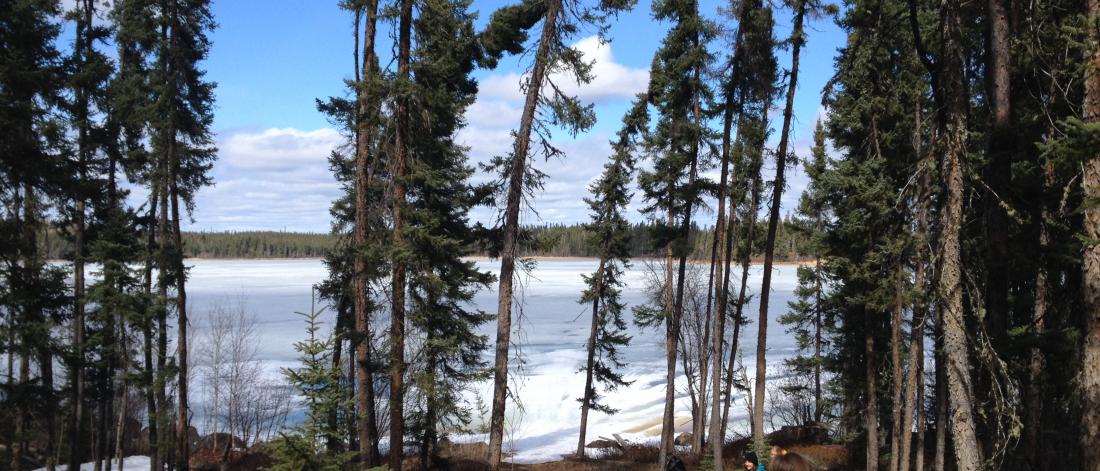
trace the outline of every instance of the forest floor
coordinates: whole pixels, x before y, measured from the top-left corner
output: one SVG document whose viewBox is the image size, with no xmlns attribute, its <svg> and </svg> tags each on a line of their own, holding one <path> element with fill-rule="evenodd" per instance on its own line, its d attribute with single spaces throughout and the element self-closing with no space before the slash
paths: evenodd
<svg viewBox="0 0 1100 471">
<path fill-rule="evenodd" d="M 656 468 L 659 451 L 656 445 L 598 439 L 591 443 L 600 448 L 587 448 L 588 457 L 563 456 L 557 461 L 527 464 L 506 462 L 502 468 L 509 471 L 642 471 L 650 471 Z M 768 443 L 780 446 L 809 458 L 821 470 L 847 469 L 847 449 L 842 445 L 822 444 L 820 440 L 799 433 L 800 428 L 789 428 L 767 435 Z M 442 451 L 441 456 L 431 469 L 462 471 L 478 471 L 487 470 L 488 445 L 484 443 L 447 443 Z M 230 455 L 227 469 L 242 471 L 254 471 L 261 470 L 273 464 L 270 453 L 261 445 L 244 452 L 235 451 Z M 742 458 L 750 439 L 741 438 L 727 443 L 724 449 L 725 469 L 737 471 L 742 469 Z M 191 469 L 197 471 L 214 471 L 222 469 L 221 462 L 222 455 L 196 450 L 191 462 Z M 677 455 L 684 463 L 686 470 L 701 469 L 701 457 L 690 452 L 687 446 L 677 446 Z M 150 471 L 149 457 L 137 455 L 125 458 L 124 471 Z M 417 457 L 407 457 L 403 469 L 420 469 Z M 81 471 L 94 471 L 92 462 L 81 465 Z M 65 466 L 58 466 L 57 471 L 65 471 Z M 116 461 L 112 469 L 119 469 Z"/>
<path fill-rule="evenodd" d="M 591 471 L 618 471 L 653 470 L 657 462 L 659 451 L 656 445 L 628 444 L 624 446 L 590 449 L 591 457 L 583 459 L 564 455 L 561 460 L 531 464 L 505 463 L 502 469 L 521 471 L 563 471 L 568 470 Z M 847 449 L 842 445 L 801 443 L 771 433 L 767 441 L 809 458 L 821 470 L 847 469 Z M 459 471 L 479 471 L 488 469 L 486 458 L 489 446 L 483 443 L 454 444 L 449 461 L 440 464 L 437 468 Z M 742 456 L 749 442 L 747 437 L 727 443 L 724 449 L 725 470 L 742 470 Z M 684 451 L 679 454 L 687 470 L 700 469 L 700 456 L 686 451 L 686 447 L 681 447 Z M 417 459 L 411 458 L 405 462 L 405 469 L 419 469 Z"/>
</svg>

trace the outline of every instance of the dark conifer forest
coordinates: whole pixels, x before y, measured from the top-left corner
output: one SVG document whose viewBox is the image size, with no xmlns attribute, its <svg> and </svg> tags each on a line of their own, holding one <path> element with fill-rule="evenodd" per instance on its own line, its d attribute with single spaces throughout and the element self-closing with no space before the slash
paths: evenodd
<svg viewBox="0 0 1100 471">
<path fill-rule="evenodd" d="M 514 0 L 489 11 L 473 0 L 335 0 L 346 21 L 328 26 L 346 32 L 347 72 L 330 78 L 343 89 L 313 103 L 341 138 L 326 160 L 340 195 L 330 203 L 330 233 L 192 230 L 199 195 L 212 188 L 220 153 L 213 123 L 220 91 L 207 72 L 216 27 L 211 0 L 0 0 L 0 471 L 125 468 L 115 458 L 144 456 L 155 471 L 201 469 L 341 470 L 360 469 L 744 469 L 750 451 L 771 469 L 1100 471 L 1100 0 L 722 0 L 716 12 L 701 8 L 699 0 Z M 515 390 L 526 370 L 522 334 L 524 277 L 541 257 L 586 257 L 593 263 L 576 298 L 583 309 L 583 390 L 562 392 L 577 401 L 576 452 L 539 465 L 514 465 Z M 205 318 L 187 297 L 194 258 L 322 258 L 326 277 L 314 287 L 312 308 L 300 314 L 302 331 L 277 382 L 256 369 L 255 320 L 241 313 Z M 590 168 L 582 220 L 555 224 L 527 216 L 546 208 L 539 196 L 554 181 L 546 162 L 571 159 L 566 142 L 596 127 L 595 107 L 575 92 L 596 81 L 593 63 L 576 45 L 588 34 L 613 43 L 611 24 L 641 8 L 662 36 L 649 61 L 648 86 L 624 107 L 603 162 Z M 633 327 L 660 337 L 659 430 L 647 443 L 589 434 L 590 415 L 621 412 L 608 394 L 632 384 L 628 359 Z M 479 92 L 479 73 L 516 61 L 523 72 L 508 151 L 480 162 L 460 137 Z M 800 86 L 800 62 L 818 27 L 829 22 L 844 32 L 824 90 Z M 795 95 L 820 100 L 810 148 L 795 150 Z M 773 298 L 775 264 L 798 261 L 793 299 Z M 764 360 L 777 329 L 796 345 L 780 370 Z M 627 273 L 647 269 L 646 303 L 626 304 Z M 747 436 L 732 432 L 733 414 L 745 408 Z M 490 392 L 473 406 L 464 399 L 479 384 Z M 489 291 L 496 305 L 474 305 L 474 296 Z M 690 406 L 690 420 L 676 415 L 677 398 Z"/>
</svg>

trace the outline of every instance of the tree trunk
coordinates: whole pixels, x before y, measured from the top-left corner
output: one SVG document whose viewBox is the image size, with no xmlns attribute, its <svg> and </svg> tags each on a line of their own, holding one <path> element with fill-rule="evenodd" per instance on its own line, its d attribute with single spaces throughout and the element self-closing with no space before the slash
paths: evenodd
<svg viewBox="0 0 1100 471">
<path fill-rule="evenodd" d="M 989 139 L 989 151 L 990 159 L 988 180 L 990 188 L 997 194 L 990 195 L 986 206 L 986 230 L 989 241 L 987 253 L 988 274 L 986 296 L 986 320 L 993 341 L 999 348 L 1007 333 L 1009 266 L 1007 215 L 1001 201 L 1009 187 L 1011 176 L 1012 152 L 1015 140 L 1012 118 L 1010 71 L 1011 65 L 1009 22 L 1006 8 L 1007 0 L 987 0 L 989 31 L 986 69 L 988 89 L 987 93 L 992 115 Z"/>
<path fill-rule="evenodd" d="M 924 372 L 923 345 L 921 345 L 921 359 L 916 368 L 918 369 L 917 378 L 917 382 L 916 409 L 915 413 L 916 417 L 917 433 L 915 448 L 916 454 L 913 469 L 915 471 L 924 471 L 925 450 L 926 423 L 924 419 L 925 401 L 924 390 Z"/>
<path fill-rule="evenodd" d="M 511 164 L 506 207 L 504 217 L 498 307 L 498 317 L 494 371 L 494 394 L 490 420 L 489 467 L 494 471 L 500 469 L 504 430 L 504 418 L 507 395 L 507 386 L 515 262 L 519 225 L 519 213 L 522 205 L 524 182 L 531 134 L 552 43 L 558 35 L 556 27 L 559 13 L 563 10 L 561 0 L 548 0 L 545 18 L 528 86 Z"/>
<path fill-rule="evenodd" d="M 57 414 L 54 392 L 53 356 L 50 345 L 45 344 L 39 347 L 39 370 L 42 382 L 42 388 L 45 392 L 45 397 L 39 397 L 43 400 L 42 407 L 43 416 L 42 420 L 46 435 L 46 441 L 43 453 L 45 457 L 45 467 L 47 471 L 54 471 L 56 463 L 55 449 L 56 445 L 56 435 L 55 418 Z M 42 313 L 38 312 L 39 321 L 43 323 Z"/>
<path fill-rule="evenodd" d="M 815 279 L 814 336 L 814 419 L 815 423 L 821 423 L 822 420 L 823 408 L 821 378 L 822 362 L 821 352 L 823 344 L 822 335 L 822 302 L 821 297 L 823 293 L 821 259 L 819 255 L 815 259 L 814 275 Z M 820 231 L 820 221 L 818 221 L 818 226 Z"/>
<path fill-rule="evenodd" d="M 723 112 L 723 132 L 721 165 L 719 189 L 717 197 L 718 205 L 711 261 L 711 279 L 716 273 L 718 280 L 712 283 L 715 292 L 714 312 L 714 330 L 712 335 L 711 368 L 713 372 L 711 379 L 711 392 L 710 443 L 715 471 L 724 471 L 723 454 L 724 437 L 721 420 L 721 380 L 726 312 L 727 311 L 729 264 L 730 255 L 727 240 L 726 202 L 728 189 L 731 137 L 734 114 L 732 93 L 728 93 Z M 739 33 L 736 42 L 740 42 L 741 35 Z M 731 207 L 731 213 L 736 209 Z"/>
<path fill-rule="evenodd" d="M 585 387 L 582 400 L 578 446 L 576 455 L 582 458 L 586 455 L 584 451 L 586 436 L 588 415 L 591 401 L 595 394 L 593 383 L 593 370 L 595 359 L 595 346 L 598 328 L 599 302 L 601 298 L 603 274 L 607 261 L 605 257 L 601 262 L 595 276 L 596 292 L 592 305 L 591 331 L 587 343 L 587 354 Z"/>
<path fill-rule="evenodd" d="M 805 1 L 800 1 L 792 25 L 791 67 L 779 144 L 776 156 L 776 171 L 765 246 L 763 274 L 760 294 L 759 309 L 753 425 L 754 441 L 758 450 L 762 450 L 764 445 L 763 419 L 766 381 L 766 357 L 768 312 L 776 236 L 780 215 L 781 198 L 785 185 L 784 178 L 795 94 L 798 79 L 800 50 L 803 43 L 803 22 L 805 10 Z"/>
<path fill-rule="evenodd" d="M 948 418 L 947 411 L 948 407 L 946 371 L 947 367 L 944 355 L 943 338 L 944 323 L 943 314 L 943 309 L 936 309 L 936 322 L 934 335 L 935 343 L 935 361 L 936 365 L 935 378 L 935 395 L 936 399 L 935 422 L 936 426 L 935 449 L 933 471 L 944 471 L 946 467 L 947 449 L 946 444 L 947 438 Z"/>
<path fill-rule="evenodd" d="M 183 247 L 180 227 L 179 194 L 177 183 L 179 176 L 179 164 L 175 149 L 175 141 L 174 137 L 169 143 L 169 157 L 172 163 L 172 172 L 169 180 L 172 209 L 173 263 L 175 271 L 177 320 L 178 410 L 176 429 L 177 449 L 176 463 L 179 470 L 189 470 L 190 441 L 188 430 L 189 413 L 188 408 L 188 348 L 187 329 L 188 325 L 186 293 L 186 272 L 183 262 Z M 173 129 L 171 136 L 175 134 Z"/>
<path fill-rule="evenodd" d="M 755 230 L 756 216 L 761 190 L 761 182 L 759 177 L 751 172 L 745 172 L 744 176 L 752 178 L 750 207 L 744 212 L 748 218 L 743 235 L 745 250 L 741 257 L 741 280 L 734 318 L 735 322 L 734 329 L 734 341 L 731 347 L 730 363 L 727 369 L 727 395 L 723 412 L 723 431 L 728 425 L 728 413 L 732 399 L 733 360 L 739 347 L 738 342 L 744 307 L 747 295 L 747 284 Z"/>
<path fill-rule="evenodd" d="M 913 318 L 910 343 L 909 369 L 906 381 L 906 396 L 902 419 L 902 434 L 899 467 L 900 471 L 908 471 L 910 462 L 912 417 L 915 413 L 918 430 L 918 444 L 916 448 L 917 460 L 913 471 L 923 471 L 923 449 L 924 427 L 923 410 L 924 332 L 927 315 L 927 307 L 924 296 L 927 291 L 926 267 L 928 262 L 927 242 L 932 163 L 931 155 L 925 156 L 922 144 L 921 127 L 917 126 L 913 134 L 913 150 L 920 160 L 918 168 L 920 175 L 917 192 L 916 239 L 915 246 L 914 285 L 917 295 L 913 308 Z M 919 98 L 915 106 L 915 123 L 921 123 L 921 104 Z"/>
<path fill-rule="evenodd" d="M 697 340 L 696 348 L 698 359 L 699 378 L 698 399 L 698 411 L 693 417 L 692 452 L 698 454 L 702 454 L 706 433 L 705 426 L 708 403 L 706 391 L 708 380 L 708 369 L 709 363 L 706 355 L 711 334 L 711 300 L 707 299 L 702 327 L 702 334 Z M 698 90 L 693 90 L 693 119 L 698 127 L 703 127 L 700 100 Z M 699 152 L 699 144 L 697 140 L 693 145 L 693 159 L 689 185 L 695 184 L 697 164 Z M 694 71 L 694 80 L 696 84 L 700 79 L 701 72 L 697 66 Z M 689 201 L 687 208 L 687 218 L 690 219 L 693 206 Z M 711 271 L 713 276 L 714 261 L 712 256 Z M 696 2 L 696 13 L 698 13 L 698 2 Z M 710 296 L 710 286 L 708 286 L 708 297 Z M 689 234 L 690 226 L 684 234 Z M 682 307 L 679 315 L 682 320 Z M 698 46 L 698 37 L 694 44 Z M 684 258 L 690 255 L 685 253 Z M 681 277 L 685 276 L 681 271 Z"/>
<path fill-rule="evenodd" d="M 895 304 L 891 318 L 891 351 L 893 394 L 891 406 L 891 454 L 889 466 L 890 471 L 897 471 L 899 466 L 900 440 L 902 432 L 903 410 L 908 411 L 902 407 L 902 399 L 903 385 L 902 380 L 903 372 L 901 350 L 903 313 L 904 309 L 903 284 L 901 260 L 896 271 L 895 282 Z"/>
<path fill-rule="evenodd" d="M 7 344 L 5 345 L 7 354 L 6 371 L 6 382 L 5 386 L 10 390 L 14 390 L 16 386 L 14 373 L 15 369 L 15 362 L 14 358 L 16 350 L 17 343 L 15 335 L 15 327 L 18 321 L 17 316 L 8 316 L 7 337 Z M 13 461 L 14 447 L 14 433 L 10 433 L 5 435 L 4 445 L 7 456 L 6 456 L 9 466 Z M 14 190 L 14 199 L 18 199 L 18 190 Z"/>
<path fill-rule="evenodd" d="M 870 312 L 864 311 L 864 334 L 866 381 L 865 411 L 866 445 L 866 460 L 865 467 L 867 471 L 877 471 L 879 459 L 877 384 L 877 365 L 874 338 L 875 323 Z"/>
<path fill-rule="evenodd" d="M 70 398 L 72 411 L 69 420 L 70 442 L 69 464 L 68 469 L 77 469 L 83 458 L 84 374 L 84 323 L 85 307 L 84 302 L 85 286 L 84 265 L 85 243 L 84 237 L 85 227 L 85 199 L 82 191 L 77 195 L 73 241 L 74 246 L 73 287 L 74 305 L 72 325 L 74 360 L 70 372 Z M 80 182 L 87 181 L 85 168 L 89 152 L 88 145 L 88 103 L 83 89 L 77 89 L 76 94 L 78 121 L 78 168 Z M 74 40 L 74 56 L 81 62 L 85 61 L 84 54 L 85 44 L 91 24 L 92 12 L 90 2 L 82 2 L 82 11 L 79 12 Z"/>
<path fill-rule="evenodd" d="M 390 421 L 390 469 L 397 471 L 402 469 L 404 437 L 403 397 L 404 361 L 405 303 L 406 268 L 403 260 L 405 247 L 404 234 L 404 210 L 406 195 L 405 177 L 408 151 L 408 96 L 398 96 L 396 100 L 396 122 L 393 183 L 393 237 L 392 284 L 391 347 Z M 411 40 L 412 0 L 402 0 L 399 25 L 398 66 L 398 80 L 408 81 Z"/>
<path fill-rule="evenodd" d="M 673 449 L 675 427 L 674 404 L 675 398 L 676 342 L 679 337 L 682 325 L 685 291 L 685 279 L 687 259 L 690 254 L 686 248 L 678 257 L 677 283 L 674 306 L 670 316 L 666 317 L 666 335 L 667 359 L 666 390 L 664 418 L 662 429 L 661 452 L 659 456 L 659 463 L 663 466 Z M 680 229 L 680 237 L 682 241 L 688 241 L 690 237 L 692 204 L 690 200 L 686 205 Z M 694 142 L 693 147 L 693 158 L 691 162 L 687 186 L 693 187 L 697 176 L 698 154 L 698 142 Z M 696 120 L 699 115 L 698 95 L 694 104 Z"/>
<path fill-rule="evenodd" d="M 658 465 L 664 467 L 667 459 L 667 451 L 666 444 L 672 444 L 673 427 L 666 426 L 674 420 L 674 401 L 675 395 L 672 387 L 675 381 L 677 337 L 671 336 L 671 318 L 675 311 L 675 293 L 674 284 L 675 270 L 674 266 L 675 260 L 673 243 L 671 239 L 665 246 L 665 271 L 663 307 L 666 317 L 665 325 L 666 329 L 665 349 L 666 357 L 666 393 L 664 405 L 662 412 L 662 430 L 660 438 Z M 673 211 L 668 209 L 666 222 L 669 227 L 675 227 L 675 217 Z"/>
<path fill-rule="evenodd" d="M 1086 247 L 1083 259 L 1085 311 L 1085 335 L 1080 384 L 1083 413 L 1081 441 L 1084 470 L 1100 471 L 1100 449 L 1096 445 L 1100 440 L 1100 246 L 1091 241 Z M 1095 26 L 1100 20 L 1100 0 L 1088 0 L 1089 25 L 1094 25 L 1089 28 L 1089 65 L 1086 69 L 1084 113 L 1085 121 L 1092 124 L 1100 122 L 1100 41 L 1100 31 Z M 1094 201 L 1100 197 L 1100 154 L 1094 153 L 1084 164 L 1084 173 L 1082 181 L 1086 201 Z M 1087 240 L 1094 241 L 1100 239 L 1100 208 L 1095 205 L 1086 205 L 1084 213 L 1084 229 Z"/>
<path fill-rule="evenodd" d="M 974 411 L 974 389 L 972 383 L 967 330 L 964 315 L 960 237 L 964 199 L 963 159 L 966 153 L 968 96 L 964 74 L 962 35 L 958 7 L 954 2 L 944 1 L 942 14 L 943 54 L 941 65 L 941 82 L 945 104 L 942 109 L 944 130 L 944 164 L 941 177 L 945 188 L 945 200 L 941 219 L 940 242 L 941 263 L 939 289 L 940 304 L 944 317 L 944 352 L 947 363 L 947 386 L 950 397 L 949 406 L 951 417 L 952 434 L 957 464 L 960 471 L 975 471 L 982 466 L 982 452 L 977 438 Z"/>
<path fill-rule="evenodd" d="M 144 367 L 143 372 L 143 391 L 146 401 L 146 409 L 148 424 L 147 452 L 149 453 L 152 470 L 160 470 L 159 463 L 157 423 L 157 408 L 155 378 L 155 373 L 153 363 L 153 317 L 147 312 L 142 318 L 143 350 Z M 155 256 L 155 240 L 154 231 L 158 201 L 158 192 L 154 183 L 151 193 L 147 226 L 146 255 L 144 275 L 144 292 L 146 299 L 152 300 L 152 282 L 153 260 Z M 69 469 L 78 469 L 71 466 Z"/>
<path fill-rule="evenodd" d="M 1032 469 L 1047 469 L 1048 463 L 1041 459 L 1041 432 L 1043 404 L 1043 371 L 1045 367 L 1045 358 L 1041 348 L 1037 344 L 1030 349 L 1030 356 L 1028 364 L 1028 380 L 1025 392 L 1024 444 L 1026 448 L 1025 453 Z M 1046 317 L 1050 303 L 1047 264 L 1047 255 L 1049 240 L 1048 226 L 1046 222 L 1050 216 L 1044 206 L 1039 214 L 1039 230 L 1038 265 L 1035 284 L 1035 296 L 1031 323 L 1034 336 L 1041 337 L 1045 331 Z M 1048 162 L 1045 167 L 1044 192 L 1053 185 L 1053 165 Z"/>
<path fill-rule="evenodd" d="M 372 184 L 374 163 L 371 154 L 371 143 L 374 126 L 373 98 L 376 57 L 375 46 L 378 0 L 371 0 L 366 3 L 366 19 L 363 40 L 364 44 L 362 70 L 362 81 L 357 81 L 357 94 L 358 110 L 356 134 L 356 179 L 354 240 L 356 248 L 354 267 L 354 293 L 356 385 L 357 392 L 356 396 L 360 465 L 363 469 L 378 466 L 380 462 L 372 363 L 370 352 L 372 338 L 368 295 L 367 264 L 363 254 L 367 241 L 370 222 L 370 211 L 368 193 Z"/>
<path fill-rule="evenodd" d="M 117 420 L 115 430 L 115 456 L 118 461 L 118 467 L 119 471 L 124 471 L 125 433 L 126 417 L 128 413 L 128 380 L 129 374 L 127 353 L 128 355 L 128 342 L 126 324 L 122 315 L 120 313 L 118 321 L 118 342 L 120 347 L 118 355 L 120 362 L 119 366 L 121 370 L 119 376 L 120 386 L 118 390 L 118 409 Z"/>
<path fill-rule="evenodd" d="M 161 192 L 158 225 L 158 281 L 157 332 L 158 336 L 157 355 L 156 402 L 158 409 L 156 418 L 158 431 L 165 435 L 158 437 L 158 457 L 160 461 L 153 467 L 158 471 L 172 463 L 168 458 L 173 437 L 168 422 L 168 406 L 166 391 L 168 373 L 166 369 L 167 355 L 168 275 L 168 204 L 166 159 L 160 155 L 159 191 Z"/>
<path fill-rule="evenodd" d="M 924 316 L 923 307 L 918 303 L 914 310 L 914 315 L 911 335 L 909 357 L 909 368 L 906 380 L 904 406 L 902 410 L 900 429 L 900 444 L 898 470 L 903 471 L 909 471 L 911 448 L 912 430 L 915 402 L 922 401 L 923 391 L 920 387 L 920 379 L 923 369 Z M 922 415 L 917 411 L 917 426 L 924 428 Z M 916 280 L 922 281 L 923 273 L 917 273 Z M 916 453 L 923 454 L 923 448 L 917 448 Z M 918 264 L 918 272 L 923 272 Z M 923 471 L 920 467 L 914 471 Z"/>
<path fill-rule="evenodd" d="M 14 430 L 13 434 L 16 442 L 13 447 L 11 465 L 12 471 L 22 471 L 24 458 L 28 448 L 27 437 L 27 423 L 29 419 L 29 413 L 27 406 L 26 398 L 21 398 L 18 403 L 15 419 Z M 19 378 L 18 387 L 21 392 L 26 390 L 28 386 L 30 369 L 29 364 L 29 352 L 28 354 L 25 343 L 20 346 L 19 365 Z"/>
</svg>

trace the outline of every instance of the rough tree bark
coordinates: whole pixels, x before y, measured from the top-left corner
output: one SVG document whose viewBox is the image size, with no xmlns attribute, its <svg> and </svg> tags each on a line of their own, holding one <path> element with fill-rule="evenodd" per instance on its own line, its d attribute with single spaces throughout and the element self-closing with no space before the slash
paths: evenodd
<svg viewBox="0 0 1100 471">
<path fill-rule="evenodd" d="M 874 338 L 874 325 L 873 314 L 864 309 L 864 347 L 866 380 L 865 405 L 866 453 L 865 470 L 870 471 L 877 471 L 879 454 L 878 425 L 877 380 L 877 365 Z"/>
<path fill-rule="evenodd" d="M 913 142 L 914 152 L 920 160 L 916 207 L 917 207 L 915 235 L 914 287 L 916 291 L 916 299 L 913 305 L 913 318 L 909 350 L 909 368 L 906 379 L 905 399 L 901 427 L 902 432 L 899 471 L 909 471 L 911 448 L 911 428 L 915 413 L 918 429 L 917 464 L 913 470 L 923 471 L 923 436 L 924 432 L 923 405 L 924 330 L 927 317 L 927 307 L 924 296 L 927 282 L 926 266 L 928 262 L 927 242 L 929 205 L 932 167 L 931 155 L 924 155 L 921 132 L 921 104 L 919 98 L 915 105 L 914 122 L 918 124 L 913 133 Z"/>
<path fill-rule="evenodd" d="M 899 262 L 899 266 L 896 270 L 895 283 L 895 303 L 891 318 L 891 356 L 892 380 L 891 441 L 889 471 L 898 471 L 900 441 L 902 430 L 902 418 L 903 412 L 902 401 L 903 385 L 902 381 L 903 369 L 901 351 L 903 314 L 904 308 L 903 284 L 901 259 Z"/>
<path fill-rule="evenodd" d="M 396 100 L 395 115 L 396 120 L 393 179 L 393 236 L 392 285 L 391 292 L 392 302 L 390 356 L 391 363 L 390 386 L 390 469 L 401 470 L 404 453 L 404 395 L 405 299 L 406 269 L 403 252 L 405 248 L 404 217 L 406 190 L 405 179 L 408 149 L 408 96 L 398 96 Z M 398 80 L 408 82 L 411 41 L 412 0 L 401 0 L 398 46 Z"/>
<path fill-rule="evenodd" d="M 1100 246 L 1094 242 L 1100 239 L 1100 206 L 1094 203 L 1100 198 L 1100 153 L 1094 153 L 1084 164 L 1084 172 L 1082 180 L 1086 201 L 1090 201 L 1084 212 L 1084 228 L 1086 236 L 1090 242 L 1086 247 L 1083 259 L 1085 311 L 1085 335 L 1080 384 L 1083 408 L 1081 443 L 1084 469 L 1094 471 L 1100 470 L 1100 447 L 1095 446 L 1100 440 Z M 1088 43 L 1089 47 L 1089 65 L 1086 69 L 1084 115 L 1087 123 L 1100 123 L 1100 30 L 1096 27 L 1100 21 L 1100 0 L 1088 0 L 1088 10 L 1090 23 Z"/>
<path fill-rule="evenodd" d="M 944 322 L 944 347 L 950 419 L 954 447 L 958 469 L 962 471 L 975 471 L 981 468 L 983 459 L 976 432 L 974 388 L 972 382 L 967 331 L 964 316 L 960 236 L 962 220 L 964 191 L 963 161 L 967 148 L 967 115 L 969 104 L 963 60 L 965 56 L 958 3 L 945 0 L 942 4 L 941 25 L 943 42 L 940 69 L 940 82 L 945 105 L 941 108 L 942 117 L 943 167 L 940 174 L 946 191 L 940 226 L 940 247 L 941 261 L 938 291 Z"/>
<path fill-rule="evenodd" d="M 1006 0 L 987 0 L 987 14 L 989 23 L 987 59 L 986 67 L 989 105 L 991 109 L 991 125 L 989 139 L 989 149 L 990 161 L 987 180 L 994 193 L 985 206 L 986 230 L 989 240 L 987 255 L 988 273 L 986 295 L 986 317 L 992 340 L 1002 341 L 1007 332 L 1009 270 L 1007 264 L 1010 259 L 1008 252 L 1007 214 L 1000 200 L 1010 185 L 1012 153 L 1015 140 L 1012 119 L 1010 71 L 1011 67 L 1010 34 Z"/>
<path fill-rule="evenodd" d="M 369 0 L 366 4 L 366 19 L 363 40 L 364 44 L 361 82 L 357 79 L 357 98 L 358 110 L 356 134 L 356 180 L 354 241 L 356 248 L 354 267 L 354 312 L 356 337 L 355 346 L 356 396 L 360 466 L 364 469 L 377 466 L 380 462 L 372 363 L 370 355 L 371 333 L 368 293 L 367 264 L 362 252 L 366 246 L 370 221 L 370 205 L 368 193 L 372 183 L 374 162 L 371 153 L 372 132 L 374 128 L 372 103 L 373 83 L 376 61 L 375 46 L 378 0 Z"/>
<path fill-rule="evenodd" d="M 74 260 L 73 269 L 73 286 L 74 306 L 72 324 L 73 362 L 70 372 L 70 400 L 71 414 L 69 418 L 70 449 L 68 469 L 77 469 L 83 460 L 84 372 L 84 320 L 85 310 L 84 299 L 85 287 L 84 264 L 85 242 L 85 200 L 82 192 L 77 195 L 73 239 Z M 89 153 L 88 144 L 88 103 L 82 88 L 77 88 L 76 93 L 78 120 L 78 163 L 79 181 L 86 181 L 85 167 Z M 82 10 L 78 16 L 74 41 L 74 56 L 83 61 L 83 57 L 87 32 L 91 25 L 92 11 L 88 2 L 81 2 Z"/>
<path fill-rule="evenodd" d="M 551 44 L 557 36 L 557 19 L 562 10 L 561 0 L 548 0 L 543 26 L 530 76 L 519 128 L 516 138 L 509 176 L 507 199 L 504 217 L 498 307 L 498 319 L 495 352 L 494 377 L 494 394 L 490 420 L 489 465 L 492 471 L 500 469 L 504 429 L 504 417 L 506 405 L 509 355 L 515 262 L 519 225 L 519 213 L 522 205 L 524 182 L 531 134 L 544 80 Z"/>
<path fill-rule="evenodd" d="M 153 364 L 153 318 L 147 314 L 142 320 L 143 352 L 144 367 L 142 373 L 148 425 L 148 449 L 152 469 L 162 469 L 157 467 L 160 462 L 158 448 L 157 409 L 155 379 L 155 372 Z M 144 275 L 144 293 L 147 299 L 152 299 L 152 284 L 153 260 L 156 252 L 155 243 L 155 233 L 156 209 L 158 205 L 158 192 L 155 183 L 151 189 L 148 219 L 145 229 L 147 233 Z M 78 469 L 72 467 L 68 469 Z"/>
</svg>

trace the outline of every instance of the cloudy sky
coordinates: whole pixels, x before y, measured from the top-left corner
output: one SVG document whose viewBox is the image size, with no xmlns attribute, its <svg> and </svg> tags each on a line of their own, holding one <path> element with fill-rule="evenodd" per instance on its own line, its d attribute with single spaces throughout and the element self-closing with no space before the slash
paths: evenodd
<svg viewBox="0 0 1100 471">
<path fill-rule="evenodd" d="M 315 108 L 315 99 L 344 93 L 343 83 L 353 72 L 351 15 L 338 9 L 335 0 L 215 0 L 214 13 L 220 27 L 212 34 L 213 48 L 205 65 L 210 79 L 218 83 L 215 122 L 219 158 L 212 171 L 217 185 L 200 191 L 190 230 L 277 230 L 323 232 L 329 230 L 328 204 L 338 195 L 338 190 L 325 161 L 331 149 L 341 141 L 341 136 Z M 595 106 L 598 122 L 591 131 L 574 137 L 559 132 L 555 143 L 567 152 L 565 158 L 537 164 L 550 176 L 544 192 L 536 201 L 537 214 L 524 214 L 524 222 L 581 222 L 587 218 L 582 199 L 587 193 L 587 184 L 597 177 L 610 151 L 609 142 L 633 96 L 646 87 L 649 63 L 669 25 L 652 21 L 649 0 L 640 0 L 634 11 L 620 16 L 610 30 L 611 43 L 601 44 L 590 32 L 577 35 L 576 46 L 595 62 L 593 83 L 567 88 Z M 467 112 L 468 126 L 460 133 L 460 140 L 470 147 L 470 157 L 476 163 L 506 152 L 512 144 L 509 133 L 518 123 L 522 98 L 519 88 L 527 57 L 505 59 L 496 70 L 476 72 L 480 85 L 477 101 Z M 828 18 L 814 22 L 802 58 L 793 129 L 794 151 L 805 156 L 814 122 L 821 115 L 820 93 L 831 72 L 833 58 L 845 35 Z M 800 170 L 795 172 L 784 200 L 784 208 L 792 208 L 806 181 Z M 473 9 L 480 11 L 479 28 L 504 0 L 474 0 Z M 776 36 L 787 37 L 790 12 L 778 11 Z M 702 0 L 703 14 L 717 19 L 722 2 Z M 389 29 L 379 36 L 384 61 L 391 57 Z M 488 220 L 492 215 L 487 211 L 472 215 L 475 219 Z M 779 53 L 780 65 L 790 66 L 786 52 Z M 719 40 L 713 50 L 729 49 Z M 558 83 L 570 83 L 567 77 L 558 77 Z M 636 195 L 634 207 L 640 206 L 640 196 Z M 704 211 L 702 221 L 713 218 Z M 642 219 L 634 210 L 631 218 Z M 769 176 L 775 167 L 766 167 Z"/>
</svg>

